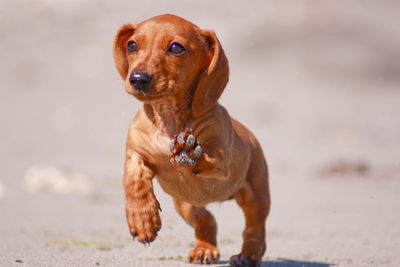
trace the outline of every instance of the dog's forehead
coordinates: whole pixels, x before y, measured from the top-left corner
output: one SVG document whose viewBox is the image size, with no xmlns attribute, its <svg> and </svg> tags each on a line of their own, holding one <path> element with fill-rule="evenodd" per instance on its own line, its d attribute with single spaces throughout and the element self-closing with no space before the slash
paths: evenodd
<svg viewBox="0 0 400 267">
<path fill-rule="evenodd" d="M 177 16 L 171 15 L 162 15 L 150 19 L 143 22 L 139 24 L 136 30 L 137 34 L 149 34 L 147 33 L 160 34 L 178 35 L 187 38 L 193 35 L 197 35 L 200 31 L 198 27 L 192 23 L 184 19 Z"/>
</svg>

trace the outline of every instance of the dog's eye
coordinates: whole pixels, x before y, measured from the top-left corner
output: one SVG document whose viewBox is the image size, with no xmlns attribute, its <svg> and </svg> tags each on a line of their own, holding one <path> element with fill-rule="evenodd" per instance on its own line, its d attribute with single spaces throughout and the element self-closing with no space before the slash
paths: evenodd
<svg viewBox="0 0 400 267">
<path fill-rule="evenodd" d="M 184 53 L 185 52 L 185 48 L 180 44 L 178 43 L 174 43 L 170 45 L 168 52 L 173 55 L 180 55 Z"/>
<path fill-rule="evenodd" d="M 131 41 L 129 43 L 128 41 L 127 48 L 127 52 L 129 53 L 133 53 L 137 51 L 137 44 L 135 42 Z"/>
</svg>

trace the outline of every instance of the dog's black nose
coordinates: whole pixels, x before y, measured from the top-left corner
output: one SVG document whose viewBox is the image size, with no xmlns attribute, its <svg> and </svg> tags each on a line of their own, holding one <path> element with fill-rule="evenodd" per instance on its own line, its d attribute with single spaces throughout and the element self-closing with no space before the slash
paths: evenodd
<svg viewBox="0 0 400 267">
<path fill-rule="evenodd" d="M 131 73 L 129 79 L 131 85 L 135 88 L 140 91 L 144 91 L 147 90 L 150 84 L 152 79 L 151 76 L 144 72 L 139 71 L 135 71 Z"/>
</svg>

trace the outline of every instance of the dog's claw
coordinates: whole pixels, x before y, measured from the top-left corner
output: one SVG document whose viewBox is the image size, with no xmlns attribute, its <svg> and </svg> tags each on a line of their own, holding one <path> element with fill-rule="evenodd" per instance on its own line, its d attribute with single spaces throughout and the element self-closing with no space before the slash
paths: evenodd
<svg viewBox="0 0 400 267">
<path fill-rule="evenodd" d="M 150 247 L 152 241 L 154 241 L 154 239 L 148 238 L 146 238 L 143 242 L 142 240 L 142 244 L 145 246 L 143 247 Z"/>
<path fill-rule="evenodd" d="M 131 233 L 133 240 L 134 242 L 137 237 L 139 235 L 137 233 L 133 233 L 132 235 Z"/>
</svg>

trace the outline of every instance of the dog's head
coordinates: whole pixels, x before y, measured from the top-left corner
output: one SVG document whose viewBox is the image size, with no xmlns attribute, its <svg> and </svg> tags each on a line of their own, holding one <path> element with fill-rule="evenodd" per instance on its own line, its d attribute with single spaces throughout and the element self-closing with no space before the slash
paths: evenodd
<svg viewBox="0 0 400 267">
<path fill-rule="evenodd" d="M 117 69 L 124 80 L 127 92 L 144 102 L 160 101 L 167 97 L 178 97 L 188 95 L 192 96 L 191 107 L 193 116 L 198 117 L 210 110 L 217 102 L 227 83 L 229 74 L 228 62 L 220 43 L 213 32 L 200 29 L 193 24 L 179 17 L 171 15 L 162 15 L 150 19 L 137 25 L 129 24 L 122 26 L 115 37 L 114 46 L 114 58 Z"/>
</svg>

